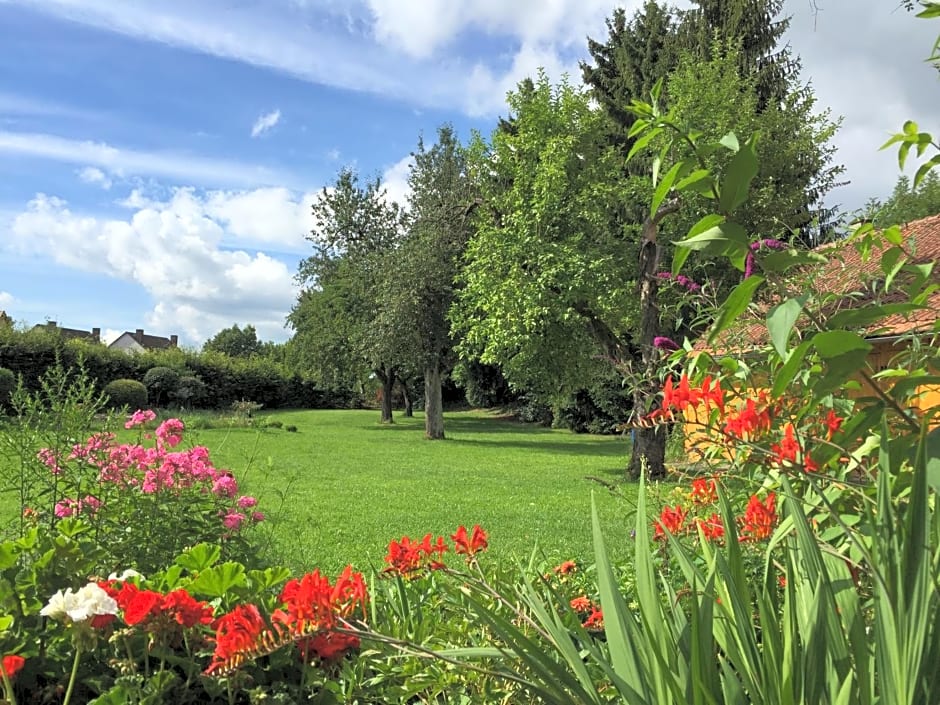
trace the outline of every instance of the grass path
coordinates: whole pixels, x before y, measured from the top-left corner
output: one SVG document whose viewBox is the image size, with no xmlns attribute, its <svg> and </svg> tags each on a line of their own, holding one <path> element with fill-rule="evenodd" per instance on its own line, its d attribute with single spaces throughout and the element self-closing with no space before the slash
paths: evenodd
<svg viewBox="0 0 940 705">
<path fill-rule="evenodd" d="M 615 559 L 624 559 L 630 549 L 629 532 L 634 485 L 621 486 L 629 500 L 614 497 L 600 484 L 585 478 L 593 476 L 607 482 L 619 482 L 628 447 L 621 438 L 575 435 L 565 431 L 539 428 L 474 412 L 449 413 L 446 417 L 447 441 L 430 443 L 423 438 L 423 417 L 397 418 L 393 426 L 381 426 L 374 411 L 300 411 L 274 413 L 270 416 L 300 429 L 296 434 L 280 429 L 215 429 L 192 431 L 187 440 L 208 446 L 216 465 L 233 469 L 247 491 L 257 494 L 265 510 L 275 519 L 270 524 L 280 560 L 297 570 L 318 566 L 334 573 L 349 561 L 360 568 L 381 567 L 388 541 L 406 534 L 417 538 L 426 533 L 450 533 L 460 524 L 480 524 L 489 531 L 491 548 L 503 557 L 527 558 L 536 542 L 551 560 L 591 557 L 590 502 L 594 492 Z"/>
</svg>

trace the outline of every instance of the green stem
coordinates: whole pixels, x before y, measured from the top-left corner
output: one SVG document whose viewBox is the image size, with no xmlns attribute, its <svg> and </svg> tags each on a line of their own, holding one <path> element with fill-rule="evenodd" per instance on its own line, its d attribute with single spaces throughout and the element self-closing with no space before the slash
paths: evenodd
<svg viewBox="0 0 940 705">
<path fill-rule="evenodd" d="M 68 705 L 73 691 L 78 671 L 81 652 L 80 647 L 76 646 L 74 659 L 69 681 L 68 685 L 62 705 Z"/>
<path fill-rule="evenodd" d="M 5 700 L 8 705 L 16 705 L 16 701 L 11 680 L 4 669 L 0 666 L 0 676 L 2 679 Z"/>
</svg>

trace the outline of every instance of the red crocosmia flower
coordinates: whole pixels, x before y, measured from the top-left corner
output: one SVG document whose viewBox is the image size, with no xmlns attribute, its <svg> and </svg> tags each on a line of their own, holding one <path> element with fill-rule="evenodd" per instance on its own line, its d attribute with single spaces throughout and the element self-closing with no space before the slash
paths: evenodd
<svg viewBox="0 0 940 705">
<path fill-rule="evenodd" d="M 584 595 L 573 598 L 570 602 L 570 607 L 577 612 L 586 612 L 593 609 L 593 603 Z"/>
<path fill-rule="evenodd" d="M 741 540 L 762 540 L 770 537 L 777 522 L 777 517 L 775 509 L 775 495 L 772 491 L 762 503 L 756 495 L 752 495 L 746 508 L 743 520 Z"/>
<path fill-rule="evenodd" d="M 722 538 L 725 533 L 724 525 L 721 518 L 718 514 L 713 513 L 711 516 L 705 519 L 698 519 L 697 522 L 705 538 L 710 541 Z"/>
<path fill-rule="evenodd" d="M 724 409 L 724 393 L 720 386 L 718 381 L 714 379 L 714 384 L 712 385 L 713 380 L 709 374 L 703 381 L 700 393 L 701 400 L 707 413 L 711 404 L 719 411 L 723 413 Z"/>
<path fill-rule="evenodd" d="M 298 646 L 301 658 L 306 662 L 310 662 L 314 657 L 326 662 L 335 662 L 342 658 L 347 652 L 360 647 L 360 640 L 357 636 L 330 631 L 323 631 L 299 641 Z"/>
<path fill-rule="evenodd" d="M 675 535 L 679 533 L 683 527 L 687 512 L 679 504 L 674 507 L 667 506 L 663 508 L 659 519 L 655 523 L 655 529 L 654 538 L 657 539 L 665 538 L 665 530 L 668 530 L 671 534 Z"/>
<path fill-rule="evenodd" d="M 388 565 L 384 572 L 393 572 L 408 577 L 424 569 L 424 555 L 420 544 L 411 540 L 408 536 L 403 536 L 400 541 L 391 541 L 385 560 Z"/>
<path fill-rule="evenodd" d="M 463 525 L 459 526 L 456 532 L 451 537 L 455 544 L 454 550 L 458 554 L 464 554 L 470 557 L 484 550 L 488 547 L 488 535 L 477 523 L 473 528 L 469 536 L 466 529 Z"/>
<path fill-rule="evenodd" d="M 293 579 L 287 582 L 282 590 L 280 597 L 294 631 L 300 633 L 328 627 L 333 624 L 333 612 L 331 608 L 331 596 L 333 588 L 327 577 L 320 574 L 319 568 L 310 573 L 306 574 L 299 579 Z"/>
<path fill-rule="evenodd" d="M 13 654 L 3 656 L 2 663 L 3 672 L 8 679 L 12 679 L 25 663 L 25 659 L 21 656 Z"/>
<path fill-rule="evenodd" d="M 744 405 L 732 412 L 726 414 L 724 432 L 733 438 L 748 440 L 756 437 L 761 433 L 769 430 L 771 426 L 771 413 L 767 403 L 766 394 L 758 394 L 758 401 L 750 398 L 745 401 Z"/>
<path fill-rule="evenodd" d="M 717 498 L 717 484 L 714 478 L 697 478 L 692 481 L 692 487 L 690 495 L 692 501 L 697 504 L 711 504 L 715 502 Z"/>
<path fill-rule="evenodd" d="M 556 566 L 553 570 L 554 573 L 562 575 L 566 575 L 574 572 L 577 570 L 577 566 L 576 562 L 571 560 L 567 560 Z"/>
<path fill-rule="evenodd" d="M 795 440 L 793 424 L 788 422 L 784 427 L 784 436 L 779 444 L 774 444 L 770 447 L 775 459 L 779 464 L 785 461 L 796 464 L 797 456 L 801 452 L 800 444 Z"/>
<path fill-rule="evenodd" d="M 214 608 L 205 602 L 196 600 L 184 589 L 177 589 L 165 595 L 161 601 L 160 608 L 172 616 L 177 623 L 186 628 L 190 628 L 200 624 L 210 624 L 214 617 Z"/>
<path fill-rule="evenodd" d="M 832 436 L 840 430 L 844 418 L 837 416 L 831 408 L 828 412 L 826 417 L 823 422 L 827 430 L 827 440 L 831 440 Z"/>
<path fill-rule="evenodd" d="M 215 645 L 212 662 L 205 672 L 210 674 L 216 671 L 236 667 L 257 650 L 267 627 L 257 607 L 251 604 L 237 606 L 230 612 L 217 619 L 214 624 L 216 632 L 214 639 Z"/>
<path fill-rule="evenodd" d="M 583 623 L 583 628 L 590 630 L 594 629 L 595 630 L 603 629 L 604 625 L 602 609 L 592 605 L 592 610 L 590 614 Z"/>
</svg>

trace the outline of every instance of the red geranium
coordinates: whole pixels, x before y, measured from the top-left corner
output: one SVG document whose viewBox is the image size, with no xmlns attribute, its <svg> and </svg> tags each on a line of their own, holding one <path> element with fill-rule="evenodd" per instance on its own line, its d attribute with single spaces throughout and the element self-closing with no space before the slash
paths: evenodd
<svg viewBox="0 0 940 705">
<path fill-rule="evenodd" d="M 2 660 L 2 665 L 3 671 L 7 678 L 12 679 L 25 663 L 25 659 L 21 656 L 13 654 L 9 655 L 5 655 Z"/>
</svg>

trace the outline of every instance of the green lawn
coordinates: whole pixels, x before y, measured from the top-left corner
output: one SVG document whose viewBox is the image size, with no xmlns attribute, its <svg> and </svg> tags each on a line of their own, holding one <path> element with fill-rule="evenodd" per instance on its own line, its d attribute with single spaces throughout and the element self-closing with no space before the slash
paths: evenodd
<svg viewBox="0 0 940 705">
<path fill-rule="evenodd" d="M 296 570 L 320 567 L 334 573 L 349 561 L 361 569 L 382 565 L 388 541 L 406 534 L 415 537 L 428 532 L 449 534 L 460 524 L 480 524 L 489 531 L 491 548 L 503 557 L 527 558 L 536 542 L 550 559 L 591 558 L 590 503 L 593 491 L 607 529 L 608 541 L 616 559 L 624 559 L 630 549 L 629 533 L 635 485 L 621 486 L 629 500 L 618 498 L 588 476 L 619 483 L 628 445 L 620 438 L 579 435 L 527 425 L 474 412 L 449 413 L 446 418 L 447 441 L 431 442 L 423 439 L 423 417 L 408 419 L 397 415 L 394 426 L 381 426 L 376 411 L 297 411 L 268 415 L 299 428 L 297 434 L 281 429 L 218 429 L 191 431 L 188 441 L 208 446 L 216 465 L 233 470 L 247 492 L 255 493 L 270 516 L 278 558 Z"/>
</svg>

